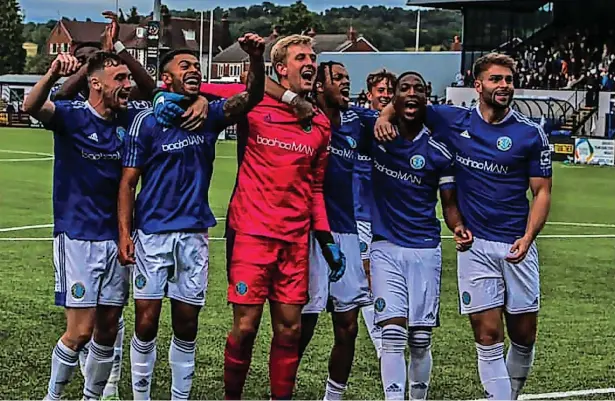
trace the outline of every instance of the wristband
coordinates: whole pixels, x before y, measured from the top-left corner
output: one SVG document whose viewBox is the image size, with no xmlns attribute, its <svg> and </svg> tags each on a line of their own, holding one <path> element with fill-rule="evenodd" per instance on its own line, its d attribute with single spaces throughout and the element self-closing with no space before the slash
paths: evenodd
<svg viewBox="0 0 615 401">
<path fill-rule="evenodd" d="M 124 45 L 121 41 L 118 41 L 114 43 L 114 49 L 116 53 L 119 53 L 126 49 Z"/>
<path fill-rule="evenodd" d="M 281 99 L 282 102 L 290 105 L 293 100 L 298 96 L 297 94 L 289 90 L 286 90 Z"/>
</svg>

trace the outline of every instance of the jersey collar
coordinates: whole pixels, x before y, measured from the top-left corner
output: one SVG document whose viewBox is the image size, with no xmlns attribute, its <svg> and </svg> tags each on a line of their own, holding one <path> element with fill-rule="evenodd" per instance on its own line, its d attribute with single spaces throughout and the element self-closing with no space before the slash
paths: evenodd
<svg viewBox="0 0 615 401">
<path fill-rule="evenodd" d="M 492 125 L 499 125 L 505 122 L 513 116 L 514 110 L 511 108 L 509 108 L 509 112 L 508 113 L 503 119 L 496 123 L 490 123 L 486 121 L 480 111 L 478 104 L 475 106 L 475 110 L 479 117 L 486 123 Z"/>
<path fill-rule="evenodd" d="M 424 125 L 421 131 L 419 133 L 412 141 L 412 142 L 416 142 L 425 135 L 429 135 L 430 133 L 429 129 Z M 401 138 L 401 134 L 400 133 L 397 125 L 394 125 L 394 126 L 397 136 Z"/>
<path fill-rule="evenodd" d="M 90 101 L 85 101 L 85 104 L 89 111 L 95 116 L 100 119 L 104 121 L 110 121 L 110 119 L 107 119 L 100 115 L 89 102 Z"/>
</svg>

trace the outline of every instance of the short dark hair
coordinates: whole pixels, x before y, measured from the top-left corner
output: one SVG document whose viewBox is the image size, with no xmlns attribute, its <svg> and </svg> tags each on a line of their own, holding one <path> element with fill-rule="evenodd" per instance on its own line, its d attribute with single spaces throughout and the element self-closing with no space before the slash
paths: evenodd
<svg viewBox="0 0 615 401">
<path fill-rule="evenodd" d="M 383 69 L 369 74 L 366 80 L 367 90 L 371 93 L 372 88 L 379 83 L 385 79 L 394 87 L 396 86 L 397 78 L 395 74 L 383 68 Z"/>
<path fill-rule="evenodd" d="M 426 82 L 423 76 L 419 73 L 415 71 L 406 71 L 399 76 L 393 90 L 397 91 L 399 83 L 401 82 L 403 78 L 410 75 L 415 76 L 421 80 L 424 86 L 425 85 L 426 87 Z"/>
<path fill-rule="evenodd" d="M 74 46 L 72 50 L 72 54 L 74 55 L 79 49 L 87 47 L 92 47 L 97 49 L 102 50 L 101 44 L 98 42 L 81 42 Z"/>
<path fill-rule="evenodd" d="M 477 79 L 480 74 L 488 70 L 492 65 L 496 65 L 508 68 L 515 74 L 515 62 L 513 58 L 505 54 L 495 53 L 490 53 L 483 56 L 476 60 L 473 67 L 473 71 L 472 71 L 474 79 Z"/>
<path fill-rule="evenodd" d="M 191 55 L 198 58 L 195 52 L 189 49 L 178 49 L 170 51 L 164 55 L 161 59 L 159 63 L 159 71 L 161 75 L 165 71 L 167 66 L 175 57 L 179 55 L 186 54 Z"/>
<path fill-rule="evenodd" d="M 124 61 L 116 54 L 102 51 L 97 52 L 88 60 L 87 73 L 89 76 L 95 72 L 103 70 L 107 67 L 112 66 L 125 65 Z"/>
<path fill-rule="evenodd" d="M 324 83 L 326 81 L 326 77 L 325 73 L 328 66 L 329 74 L 332 81 L 332 70 L 333 66 L 340 66 L 344 68 L 346 67 L 341 63 L 336 61 L 328 61 L 326 62 L 321 62 L 319 65 L 317 69 L 315 81 L 316 82 Z"/>
</svg>

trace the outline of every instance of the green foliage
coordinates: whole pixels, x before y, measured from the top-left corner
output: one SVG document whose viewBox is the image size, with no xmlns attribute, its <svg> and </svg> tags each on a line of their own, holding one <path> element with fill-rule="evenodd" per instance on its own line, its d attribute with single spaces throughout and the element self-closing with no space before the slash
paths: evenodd
<svg viewBox="0 0 615 401">
<path fill-rule="evenodd" d="M 46 73 L 53 60 L 53 57 L 46 54 L 43 49 L 39 49 L 39 53 L 33 57 L 27 57 L 25 66 L 24 73 L 31 74 L 42 75 Z"/>
<path fill-rule="evenodd" d="M 392 8 L 381 6 L 364 6 L 357 8 L 353 6 L 329 9 L 322 13 L 311 12 L 300 0 L 290 6 L 278 6 L 270 2 L 263 2 L 262 4 L 228 9 L 231 33 L 233 40 L 247 32 L 253 32 L 263 36 L 268 36 L 276 25 L 280 26 L 282 34 L 301 33 L 313 28 L 319 33 L 346 33 L 351 25 L 359 34 L 364 36 L 381 51 L 397 51 L 415 47 L 416 11 L 398 7 Z M 461 14 L 453 11 L 435 10 L 421 12 L 421 31 L 420 42 L 421 46 L 438 46 L 450 44 L 454 35 L 461 35 Z M 199 18 L 198 13 L 191 9 L 182 11 L 172 10 L 172 15 L 184 17 Z M 220 20 L 223 10 L 219 6 L 214 10 L 215 20 Z"/>
<path fill-rule="evenodd" d="M 18 74 L 23 72 L 26 57 L 26 53 L 22 46 L 24 42 L 23 34 L 24 28 L 22 22 L 23 18 L 20 7 L 16 0 L 0 0 L 0 39 L 0 69 L 0 75 L 3 74 L 13 73 Z"/>
</svg>

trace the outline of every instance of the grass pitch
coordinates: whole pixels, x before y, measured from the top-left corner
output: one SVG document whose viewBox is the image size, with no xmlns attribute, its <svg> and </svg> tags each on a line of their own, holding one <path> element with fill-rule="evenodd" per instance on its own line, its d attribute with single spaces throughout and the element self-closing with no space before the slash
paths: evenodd
<svg viewBox="0 0 615 401">
<path fill-rule="evenodd" d="M 615 238 L 615 169 L 557 165 L 554 169 L 553 204 L 549 222 L 538 242 L 541 261 L 542 304 L 535 366 L 524 393 L 540 393 L 612 387 L 615 350 L 615 297 L 612 268 Z M 63 310 L 53 305 L 53 269 L 51 228 L 22 228 L 51 224 L 52 135 L 48 131 L 4 128 L 0 130 L 0 244 L 2 284 L 0 288 L 0 397 L 6 399 L 41 399 L 45 394 L 50 368 L 50 354 L 64 327 Z M 430 399 L 475 399 L 483 396 L 476 369 L 475 349 L 468 322 L 458 314 L 454 245 L 446 238 L 443 242 L 443 277 L 441 315 L 442 326 L 434 331 L 434 365 L 430 393 Z M 223 351 L 226 335 L 231 323 L 231 310 L 226 303 L 226 278 L 223 240 L 213 240 L 210 249 L 210 281 L 206 305 L 201 314 L 197 350 L 197 365 L 192 394 L 193 399 L 221 399 L 223 395 Z M 332 338 L 330 317 L 323 313 L 313 340 L 300 368 L 296 390 L 297 399 L 322 399 Z M 383 399 L 383 394 L 376 355 L 365 328 L 361 325 L 356 356 L 346 399 Z M 235 179 L 236 167 L 234 143 L 219 143 L 210 197 L 215 216 L 223 217 Z M 255 345 L 254 356 L 244 395 L 246 399 L 268 399 L 268 361 L 270 326 L 266 317 Z M 152 391 L 152 399 L 168 399 L 170 395 L 170 373 L 167 356 L 170 333 L 169 306 L 165 304 L 158 340 L 158 358 Z M 126 329 L 122 378 L 120 393 L 126 399 L 131 398 L 129 348 L 135 311 L 131 302 L 125 311 Z M 78 371 L 64 394 L 67 399 L 80 399 L 83 381 Z M 211 237 L 222 237 L 223 228 L 221 224 L 210 232 Z M 16 241 L 24 238 L 39 238 L 32 241 Z M 610 398 L 611 394 L 602 394 L 599 399 Z"/>
</svg>

